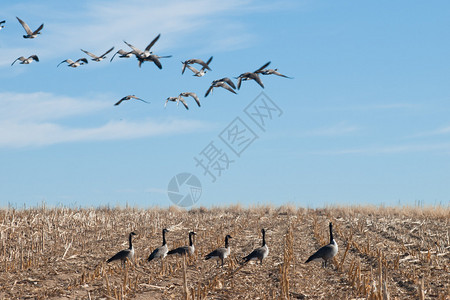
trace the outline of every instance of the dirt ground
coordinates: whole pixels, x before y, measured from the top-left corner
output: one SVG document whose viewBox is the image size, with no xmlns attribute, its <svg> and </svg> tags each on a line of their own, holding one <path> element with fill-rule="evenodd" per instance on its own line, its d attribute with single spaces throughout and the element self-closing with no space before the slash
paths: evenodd
<svg viewBox="0 0 450 300">
<path fill-rule="evenodd" d="M 265 206 L 246 209 L 235 206 L 226 208 L 181 210 L 174 207 L 167 209 L 89 209 L 45 208 L 21 210 L 7 209 L 0 211 L 0 299 L 186 299 L 257 299 L 450 299 L 450 243 L 449 239 L 450 207 L 429 208 L 339 207 L 314 210 L 287 206 L 277 208 Z M 169 248 L 188 244 L 188 231 L 195 231 L 197 235 L 195 239 L 196 253 L 184 263 L 181 257 L 167 257 L 163 262 L 146 260 L 153 249 L 161 245 L 163 227 L 171 230 L 166 236 Z M 340 247 L 332 265 L 323 268 L 321 260 L 304 264 L 305 260 L 321 246 L 329 242 L 328 222 L 333 222 L 335 239 Z M 262 265 L 253 262 L 240 266 L 240 259 L 261 244 L 261 227 L 267 230 L 266 239 L 270 252 Z M 120 262 L 105 263 L 107 259 L 120 250 L 128 247 L 128 234 L 134 230 L 138 235 L 134 238 L 135 260 L 123 267 Z M 206 254 L 218 247 L 223 247 L 226 234 L 231 234 L 231 255 L 222 269 L 215 261 L 202 259 Z"/>
</svg>

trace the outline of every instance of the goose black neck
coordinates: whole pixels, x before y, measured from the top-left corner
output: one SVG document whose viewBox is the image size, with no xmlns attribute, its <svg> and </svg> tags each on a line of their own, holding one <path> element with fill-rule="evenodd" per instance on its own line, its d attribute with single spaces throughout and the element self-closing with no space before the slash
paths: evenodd
<svg viewBox="0 0 450 300">
<path fill-rule="evenodd" d="M 163 246 L 166 245 L 166 240 L 165 235 L 166 231 L 164 229 L 162 233 L 163 239 L 163 245 L 162 243 Z"/>
<path fill-rule="evenodd" d="M 192 239 L 192 235 L 190 232 L 189 237 L 189 245 L 192 246 L 193 244 Z"/>
<path fill-rule="evenodd" d="M 265 232 L 263 229 L 262 234 L 262 246 L 265 246 L 266 245 L 265 236 Z"/>
<path fill-rule="evenodd" d="M 129 249 L 132 249 L 132 235 L 130 232 L 129 237 Z"/>
<path fill-rule="evenodd" d="M 229 246 L 228 236 L 226 236 L 225 239 L 225 248 L 228 248 Z"/>
<path fill-rule="evenodd" d="M 330 234 L 330 243 L 334 242 L 333 241 L 332 225 L 332 223 L 329 224 Z"/>
</svg>

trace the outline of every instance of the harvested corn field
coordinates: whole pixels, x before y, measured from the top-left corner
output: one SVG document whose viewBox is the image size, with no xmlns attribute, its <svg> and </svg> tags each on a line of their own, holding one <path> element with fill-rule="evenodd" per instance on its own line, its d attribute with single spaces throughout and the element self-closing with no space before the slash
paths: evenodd
<svg viewBox="0 0 450 300">
<path fill-rule="evenodd" d="M 450 209 L 441 207 L 431 208 L 342 207 L 312 210 L 287 206 L 276 208 L 263 206 L 246 209 L 236 206 L 227 208 L 180 210 L 174 207 L 167 209 L 91 209 L 43 208 L 20 210 L 9 209 L 0 211 L 0 299 L 271 299 L 450 299 L 450 244 L 449 237 Z M 168 256 L 162 261 L 146 261 L 149 254 L 162 244 L 162 228 L 170 229 L 166 236 L 169 249 L 188 244 L 188 231 L 197 232 L 194 240 L 195 254 L 187 258 Z M 305 264 L 306 259 L 319 248 L 329 242 L 328 222 L 333 222 L 334 237 L 340 249 L 330 265 L 324 268 L 319 260 Z M 258 261 L 240 265 L 242 258 L 261 245 L 261 228 L 266 228 L 266 239 L 270 252 L 261 265 Z M 132 239 L 135 252 L 134 260 L 122 266 L 120 260 L 106 264 L 107 259 L 122 249 L 128 248 L 128 235 L 132 231 L 138 234 Z M 224 237 L 230 234 L 231 255 L 226 260 L 223 268 L 214 260 L 204 260 L 204 256 L 213 250 L 224 245 Z"/>
</svg>

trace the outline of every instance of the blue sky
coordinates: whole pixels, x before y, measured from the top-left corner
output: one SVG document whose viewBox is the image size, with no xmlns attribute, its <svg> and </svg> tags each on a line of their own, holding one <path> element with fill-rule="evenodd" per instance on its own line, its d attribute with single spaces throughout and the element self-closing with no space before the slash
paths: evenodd
<svg viewBox="0 0 450 300">
<path fill-rule="evenodd" d="M 0 2 L 0 20 L 6 20 L 5 28 L 0 31 L 0 207 L 40 204 L 73 206 L 128 205 L 143 207 L 172 205 L 167 194 L 168 182 L 179 172 L 193 173 L 202 182 L 202 195 L 196 206 L 270 204 L 279 205 L 287 203 L 312 207 L 354 204 L 412 205 L 418 201 L 431 205 L 448 205 L 450 198 L 448 182 L 450 166 L 450 43 L 448 36 L 450 5 L 447 1 L 379 1 L 375 2 L 297 1 L 77 1 L 6 1 Z M 148 61 L 139 69 L 135 58 L 108 60 L 93 62 L 75 69 L 56 65 L 64 60 L 87 57 L 80 49 L 100 54 L 112 47 L 127 49 L 124 40 L 142 49 L 160 32 L 162 36 L 152 49 L 156 54 L 173 56 L 162 60 L 162 71 Z M 224 77 L 236 77 L 243 72 L 254 71 L 268 61 L 282 73 L 295 78 L 287 79 L 271 75 L 262 77 L 265 90 L 252 81 L 245 81 L 236 96 L 219 87 L 208 98 L 203 97 L 212 80 Z M 259 136 L 238 157 L 220 140 L 219 135 L 237 116 Z M 234 161 L 213 183 L 196 164 L 195 160 L 211 141 Z M 269 120 L 264 132 L 249 119 L 244 110 L 262 91 L 283 111 L 282 115 Z M 191 58 L 207 59 L 214 56 L 210 71 L 202 78 L 193 77 L 189 69 L 181 76 L 181 61 Z M 164 109 L 164 100 L 181 92 L 196 92 L 200 97 L 201 109 L 188 98 L 189 111 L 170 102 Z M 34 29 L 44 22 L 43 34 L 32 40 L 22 38 L 24 31 L 15 16 L 20 17 Z M 11 64 L 17 57 L 37 54 L 41 60 L 28 65 Z M 112 104 L 131 93 L 151 103 L 127 101 L 118 106 Z"/>
</svg>

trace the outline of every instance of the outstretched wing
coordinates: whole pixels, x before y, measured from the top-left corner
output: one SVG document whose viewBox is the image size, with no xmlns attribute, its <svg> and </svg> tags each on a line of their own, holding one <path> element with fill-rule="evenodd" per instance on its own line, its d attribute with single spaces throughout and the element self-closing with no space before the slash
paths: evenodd
<svg viewBox="0 0 450 300">
<path fill-rule="evenodd" d="M 161 34 L 157 34 L 159 35 L 155 37 L 145 49 L 145 51 L 149 51 L 153 45 L 157 42 L 160 37 Z"/>
<path fill-rule="evenodd" d="M 19 22 L 27 33 L 28 35 L 32 35 L 33 33 L 30 28 L 24 21 L 17 17 L 16 17 Z M 43 26 L 42 24 L 41 26 Z"/>
<path fill-rule="evenodd" d="M 103 58 L 115 48 L 113 47 L 100 56 L 101 57 Z"/>
<path fill-rule="evenodd" d="M 94 59 L 97 59 L 100 58 L 95 55 L 94 54 L 82 49 L 79 49 Z"/>
</svg>

